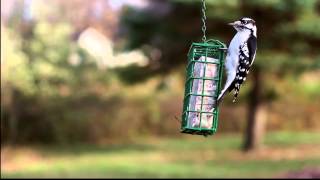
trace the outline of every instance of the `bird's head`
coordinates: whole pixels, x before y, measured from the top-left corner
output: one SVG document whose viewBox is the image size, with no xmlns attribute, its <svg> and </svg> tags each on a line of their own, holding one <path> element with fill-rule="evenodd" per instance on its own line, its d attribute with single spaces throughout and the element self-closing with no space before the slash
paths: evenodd
<svg viewBox="0 0 320 180">
<path fill-rule="evenodd" d="M 244 17 L 232 23 L 229 23 L 229 25 L 233 26 L 237 31 L 238 32 L 248 31 L 252 32 L 256 37 L 257 35 L 257 29 L 255 21 L 253 19 L 246 17 Z"/>
</svg>

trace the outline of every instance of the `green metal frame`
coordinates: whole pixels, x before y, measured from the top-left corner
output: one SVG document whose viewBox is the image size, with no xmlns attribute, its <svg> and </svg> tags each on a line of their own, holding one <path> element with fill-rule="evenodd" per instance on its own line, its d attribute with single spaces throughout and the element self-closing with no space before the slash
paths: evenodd
<svg viewBox="0 0 320 180">
<path fill-rule="evenodd" d="M 188 62 L 186 70 L 185 95 L 184 93 L 183 110 L 181 128 L 181 133 L 194 134 L 207 136 L 208 135 L 213 135 L 217 131 L 219 112 L 219 107 L 214 107 L 213 111 L 203 111 L 203 100 L 205 97 L 210 98 L 214 98 L 215 103 L 221 90 L 221 85 L 223 73 L 224 60 L 226 52 L 226 45 L 221 42 L 217 40 L 209 40 L 202 43 L 192 43 L 188 53 Z M 204 74 L 206 74 L 206 65 L 211 63 L 217 65 L 217 70 L 216 77 L 194 77 L 195 63 L 204 63 Z M 206 80 L 211 80 L 215 81 L 216 88 L 213 96 L 208 95 L 204 94 L 204 87 Z M 201 106 L 200 111 L 191 110 L 190 106 L 190 102 L 191 96 L 201 96 Z M 211 128 L 205 128 L 201 127 L 203 113 L 213 115 L 213 120 Z M 191 113 L 197 113 L 197 116 L 200 112 L 200 122 L 199 127 L 191 127 L 189 122 L 189 118 Z M 193 85 L 195 80 L 202 81 L 202 93 L 198 94 L 192 92 Z M 217 59 L 219 62 L 211 62 L 207 61 L 207 57 Z M 205 57 L 205 61 L 197 61 L 201 57 Z"/>
</svg>

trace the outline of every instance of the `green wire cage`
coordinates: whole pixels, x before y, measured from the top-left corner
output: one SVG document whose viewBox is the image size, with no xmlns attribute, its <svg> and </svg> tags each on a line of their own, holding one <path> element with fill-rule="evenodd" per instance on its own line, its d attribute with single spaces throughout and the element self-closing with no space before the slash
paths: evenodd
<svg viewBox="0 0 320 180">
<path fill-rule="evenodd" d="M 214 134 L 217 130 L 219 113 L 219 108 L 215 104 L 221 89 L 221 83 L 223 74 L 223 70 L 226 46 L 218 40 L 209 40 L 202 43 L 192 43 L 188 53 L 188 62 L 186 70 L 186 74 L 185 91 L 183 105 L 183 109 L 181 127 L 181 133 L 203 135 L 205 136 Z"/>
</svg>

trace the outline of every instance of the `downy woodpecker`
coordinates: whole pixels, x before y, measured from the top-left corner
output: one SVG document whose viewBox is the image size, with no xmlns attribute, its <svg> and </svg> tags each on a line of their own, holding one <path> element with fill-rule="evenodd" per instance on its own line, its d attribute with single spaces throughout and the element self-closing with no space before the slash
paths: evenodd
<svg viewBox="0 0 320 180">
<path fill-rule="evenodd" d="M 255 22 L 252 18 L 244 17 L 232 23 L 229 23 L 237 32 L 233 38 L 228 48 L 226 59 L 225 67 L 227 72 L 227 79 L 223 89 L 218 97 L 217 103 L 219 104 L 226 93 L 226 92 L 230 92 L 234 89 L 234 95 L 233 102 L 236 102 L 237 97 L 239 93 L 240 87 L 245 80 L 254 61 L 256 53 L 257 45 L 257 30 Z"/>
</svg>

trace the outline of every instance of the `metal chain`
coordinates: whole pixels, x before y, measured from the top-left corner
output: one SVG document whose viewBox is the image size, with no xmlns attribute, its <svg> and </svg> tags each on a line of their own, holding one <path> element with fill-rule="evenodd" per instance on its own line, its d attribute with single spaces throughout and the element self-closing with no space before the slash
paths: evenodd
<svg viewBox="0 0 320 180">
<path fill-rule="evenodd" d="M 206 7 L 205 0 L 202 0 L 202 5 L 203 3 L 202 10 L 203 17 L 202 18 L 203 24 L 202 28 L 203 34 L 203 38 L 202 39 L 204 43 L 206 40 L 206 14 L 205 10 L 206 12 Z"/>
</svg>

